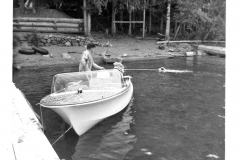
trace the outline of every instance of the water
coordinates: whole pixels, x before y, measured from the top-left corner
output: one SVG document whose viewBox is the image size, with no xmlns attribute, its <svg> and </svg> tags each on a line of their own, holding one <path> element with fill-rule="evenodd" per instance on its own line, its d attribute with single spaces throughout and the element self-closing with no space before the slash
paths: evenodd
<svg viewBox="0 0 240 160">
<path fill-rule="evenodd" d="M 60 158 L 68 160 L 72 159 L 75 160 L 82 159 L 86 160 L 99 159 L 103 160 L 122 159 L 127 160 L 131 159 L 136 160 L 198 160 L 209 159 L 206 155 L 213 154 L 224 160 L 225 152 L 225 83 L 225 59 L 216 57 L 192 57 L 188 58 L 182 58 L 151 61 L 143 61 L 126 63 L 125 68 L 157 68 L 164 67 L 167 69 L 192 70 L 194 73 L 160 73 L 157 71 L 127 71 L 126 73 L 133 77 L 134 92 L 132 102 L 121 112 L 106 119 L 97 125 L 79 138 L 72 129 L 59 141 L 53 146 Z M 16 86 L 22 90 L 34 108 L 37 113 L 40 113 L 39 106 L 35 105 L 39 102 L 41 98 L 50 93 L 50 88 L 53 75 L 62 72 L 78 71 L 78 66 L 66 67 L 27 69 L 14 73 L 13 78 Z M 57 114 L 49 109 L 43 108 L 43 115 L 45 124 L 47 129 L 46 134 L 51 143 L 57 139 L 64 130 L 68 128 Z M 109 65 L 104 67 L 109 68 L 113 67 Z"/>
</svg>

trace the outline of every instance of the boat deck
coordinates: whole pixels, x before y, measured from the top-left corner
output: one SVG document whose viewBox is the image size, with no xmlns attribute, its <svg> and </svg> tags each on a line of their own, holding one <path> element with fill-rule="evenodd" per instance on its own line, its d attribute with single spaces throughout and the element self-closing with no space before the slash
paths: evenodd
<svg viewBox="0 0 240 160">
<path fill-rule="evenodd" d="M 60 93 L 54 93 L 44 98 L 41 102 L 41 104 L 46 105 L 65 105 L 69 104 L 84 103 L 99 100 L 110 97 L 117 94 L 118 93 L 119 93 L 124 89 L 118 88 L 120 89 L 106 90 L 107 89 L 103 90 L 83 90 L 82 93 L 77 93 L 77 91 L 68 91 Z"/>
</svg>

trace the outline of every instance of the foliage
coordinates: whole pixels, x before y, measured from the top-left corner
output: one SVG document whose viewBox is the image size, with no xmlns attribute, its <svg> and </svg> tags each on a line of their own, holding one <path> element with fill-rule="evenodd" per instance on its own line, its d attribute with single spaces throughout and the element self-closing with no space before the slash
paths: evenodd
<svg viewBox="0 0 240 160">
<path fill-rule="evenodd" d="M 126 7 L 129 11 L 129 9 L 133 10 L 138 9 L 136 10 L 141 9 L 143 9 L 144 5 L 144 1 L 147 1 L 145 0 L 89 0 L 89 3 L 91 7 L 87 9 L 94 10 L 94 7 L 97 8 L 99 13 L 103 12 L 102 11 L 102 7 L 104 7 L 106 9 L 108 4 L 110 3 L 115 5 L 115 7 L 117 10 L 122 9 L 126 9 Z M 145 3 L 145 7 L 147 7 L 147 3 Z"/>
<path fill-rule="evenodd" d="M 197 35 L 203 39 L 225 39 L 225 29 L 226 13 L 225 9 L 226 5 L 226 0 L 171 0 L 171 22 L 176 21 L 180 24 L 185 23 L 187 26 L 187 31 L 191 30 L 191 34 Z M 151 8 L 151 12 L 152 16 L 160 22 L 160 17 L 163 16 L 166 20 L 167 4 L 168 0 L 87 0 L 87 7 L 81 9 L 85 9 L 93 13 L 92 15 L 98 18 L 97 14 L 101 15 L 103 16 L 102 12 L 105 12 L 105 19 L 107 18 L 109 25 L 111 20 L 112 4 L 116 10 L 116 13 L 121 10 L 135 10 L 135 12 L 143 12 L 141 11 L 144 7 L 147 9 Z M 79 11 L 79 15 L 83 14 L 80 8 L 82 5 L 83 0 L 37 0 L 55 7 L 55 8 L 60 10 L 64 6 L 69 6 L 68 9 L 72 10 L 77 8 Z M 191 26 L 196 26 L 193 31 Z M 149 14 L 148 9 L 145 14 L 147 15 Z M 17 0 L 20 1 L 25 1 L 23 0 Z M 98 23 L 103 23 L 102 21 Z M 148 18 L 148 16 L 145 17 Z"/>
<path fill-rule="evenodd" d="M 204 39 L 224 39 L 225 35 L 225 2 L 226 4 L 225 0 L 197 0 L 199 1 L 193 0 L 176 0 L 177 5 L 176 10 L 174 14 L 174 20 L 176 20 L 181 23 L 186 23 L 192 25 L 197 26 L 197 30 L 194 34 L 200 35 L 200 38 Z"/>
</svg>

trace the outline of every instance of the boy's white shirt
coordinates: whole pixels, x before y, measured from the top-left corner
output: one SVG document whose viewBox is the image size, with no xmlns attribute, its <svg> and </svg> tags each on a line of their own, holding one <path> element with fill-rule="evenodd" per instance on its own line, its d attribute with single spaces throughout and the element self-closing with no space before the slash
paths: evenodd
<svg viewBox="0 0 240 160">
<path fill-rule="evenodd" d="M 94 62 L 93 63 L 93 59 L 89 50 L 85 50 L 82 54 L 81 62 L 83 60 L 87 60 L 86 64 L 89 69 L 91 70 Z M 81 63 L 80 64 L 81 66 Z"/>
</svg>

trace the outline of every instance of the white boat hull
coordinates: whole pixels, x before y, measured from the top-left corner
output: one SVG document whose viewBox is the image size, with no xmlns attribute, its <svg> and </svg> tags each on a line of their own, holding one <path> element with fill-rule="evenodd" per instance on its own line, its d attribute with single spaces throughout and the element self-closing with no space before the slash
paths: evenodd
<svg viewBox="0 0 240 160">
<path fill-rule="evenodd" d="M 119 112 L 125 108 L 127 106 L 131 99 L 133 92 L 133 87 L 131 82 L 129 79 L 129 86 L 124 90 L 120 93 L 114 96 L 104 99 L 101 100 L 88 103 L 87 103 L 72 105 L 47 107 L 52 109 L 60 115 L 64 120 L 67 123 L 74 128 L 75 131 L 79 136 L 83 134 L 95 125 L 104 119 Z"/>
</svg>

